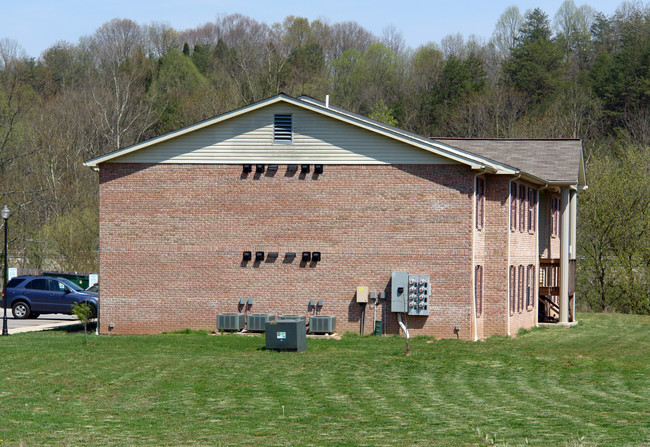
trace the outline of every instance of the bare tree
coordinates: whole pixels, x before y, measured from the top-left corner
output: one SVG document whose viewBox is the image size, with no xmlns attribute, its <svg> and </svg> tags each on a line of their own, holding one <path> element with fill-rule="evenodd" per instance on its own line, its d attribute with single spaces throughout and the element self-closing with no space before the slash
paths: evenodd
<svg viewBox="0 0 650 447">
<path fill-rule="evenodd" d="M 466 55 L 466 49 L 464 37 L 459 33 L 455 34 L 450 34 L 446 36 L 441 39 L 441 45 L 443 54 L 446 60 L 447 59 L 452 56 L 454 56 L 460 59 L 464 59 Z"/>
<path fill-rule="evenodd" d="M 565 57 L 568 60 L 573 53 L 577 51 L 586 51 L 586 47 L 590 39 L 590 31 L 595 19 L 595 10 L 588 6 L 584 5 L 578 8 L 575 4 L 573 0 L 565 0 L 559 8 L 554 17 L 554 26 L 558 39 L 562 46 Z"/>
<path fill-rule="evenodd" d="M 145 87 L 145 79 L 151 68 L 149 61 L 144 56 L 144 34 L 140 26 L 128 19 L 113 19 L 100 27 L 85 43 L 95 60 L 95 70 L 89 71 L 85 88 L 87 109 L 91 121 L 106 143 L 106 150 L 115 150 L 139 141 L 159 116 L 154 111 L 152 98 L 148 97 Z"/>
<path fill-rule="evenodd" d="M 168 23 L 162 22 L 154 22 L 145 28 L 146 32 L 146 44 L 147 52 L 151 54 L 156 58 L 160 58 L 173 48 L 181 49 L 182 44 L 180 38 L 180 33 L 173 28 Z"/>
<path fill-rule="evenodd" d="M 523 18 L 517 6 L 510 6 L 502 13 L 497 22 L 491 39 L 501 59 L 502 60 L 508 57 L 512 49 L 516 46 L 519 35 L 519 29 L 523 22 Z"/>
<path fill-rule="evenodd" d="M 391 25 L 384 27 L 382 31 L 382 37 L 381 42 L 388 48 L 394 52 L 398 56 L 402 55 L 406 48 L 406 42 L 402 32 L 397 30 L 396 26 L 392 23 Z"/>
<path fill-rule="evenodd" d="M 341 56 L 346 50 L 355 49 L 362 53 L 366 51 L 371 44 L 377 41 L 376 37 L 356 22 L 350 21 L 346 22 L 342 22 L 332 25 L 332 36 L 331 47 L 326 50 L 326 54 L 327 60 L 334 60 Z"/>
<path fill-rule="evenodd" d="M 95 58 L 98 68 L 114 75 L 119 69 L 121 65 L 134 57 L 137 53 L 141 53 L 144 47 L 145 37 L 143 30 L 138 24 L 128 19 L 118 19 L 116 18 L 102 25 L 94 34 L 89 42 L 92 53 Z"/>
<path fill-rule="evenodd" d="M 2 38 L 0 41 L 0 70 L 5 70 L 9 68 L 15 61 L 26 58 L 26 53 L 16 40 L 6 38 Z"/>
</svg>

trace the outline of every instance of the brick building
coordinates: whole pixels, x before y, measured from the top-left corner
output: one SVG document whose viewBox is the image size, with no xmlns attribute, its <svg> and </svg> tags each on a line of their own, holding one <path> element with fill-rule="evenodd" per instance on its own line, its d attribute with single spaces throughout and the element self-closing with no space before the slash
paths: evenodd
<svg viewBox="0 0 650 447">
<path fill-rule="evenodd" d="M 391 311 L 391 273 L 398 271 L 429 275 L 431 288 L 427 315 L 410 316 L 407 321 L 410 333 L 475 340 L 494 335 L 515 335 L 518 329 L 534 327 L 540 318 L 567 323 L 573 319 L 576 192 L 586 186 L 580 140 L 515 140 L 427 139 L 306 97 L 294 98 L 282 94 L 214 118 L 86 162 L 99 173 L 100 223 L 101 333 L 153 333 L 182 329 L 215 329 L 218 313 L 241 311 L 240 300 L 252 298 L 251 313 L 332 315 L 337 317 L 337 332 L 360 331 L 362 314 L 368 334 L 375 320 L 381 320 L 387 333 L 399 333 L 397 313 Z M 364 308 L 355 300 L 358 286 L 388 295 Z M 309 252 L 311 259 L 303 262 L 302 253 Z M 244 252 L 251 252 L 252 260 L 245 260 Z"/>
</svg>

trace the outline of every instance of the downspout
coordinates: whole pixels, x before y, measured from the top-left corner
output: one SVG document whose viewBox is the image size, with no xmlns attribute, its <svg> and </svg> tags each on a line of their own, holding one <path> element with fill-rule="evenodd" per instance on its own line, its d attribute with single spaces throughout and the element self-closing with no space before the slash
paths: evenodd
<svg viewBox="0 0 650 447">
<path fill-rule="evenodd" d="M 472 232 L 472 257 L 471 278 L 471 282 L 470 286 L 472 291 L 472 305 L 473 309 L 471 313 L 472 317 L 473 335 L 473 341 L 478 341 L 477 315 L 476 314 L 476 286 L 475 288 L 476 280 L 475 276 L 476 262 L 475 246 L 476 228 L 476 223 L 477 193 L 476 189 L 477 177 L 486 173 L 488 169 L 484 167 L 481 172 L 474 175 L 473 182 L 473 194 L 474 198 L 472 215 L 473 217 L 471 224 Z"/>
<path fill-rule="evenodd" d="M 511 252 L 512 214 L 511 210 L 513 205 L 512 202 L 512 182 L 513 182 L 521 178 L 521 171 L 520 173 L 515 177 L 510 180 L 508 186 L 508 193 L 510 197 L 508 213 L 509 218 L 508 229 L 508 239 L 507 262 L 507 271 L 508 273 L 506 277 L 508 278 L 507 285 L 506 315 L 507 319 L 507 336 L 510 337 L 511 335 L 511 322 L 510 309 L 512 305 L 510 301 L 512 296 L 510 288 L 511 283 L 510 278 L 510 270 L 511 260 L 510 256 Z"/>
</svg>

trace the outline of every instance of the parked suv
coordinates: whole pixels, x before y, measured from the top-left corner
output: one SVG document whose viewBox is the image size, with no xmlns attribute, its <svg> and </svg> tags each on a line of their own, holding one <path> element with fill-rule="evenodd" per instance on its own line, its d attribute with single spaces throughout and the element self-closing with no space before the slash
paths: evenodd
<svg viewBox="0 0 650 447">
<path fill-rule="evenodd" d="M 4 308 L 4 300 L 7 300 L 7 307 L 12 309 L 13 316 L 19 319 L 36 318 L 42 313 L 51 313 L 72 314 L 72 306 L 76 303 L 87 303 L 91 305 L 93 311 L 92 316 L 96 317 L 99 303 L 97 293 L 87 292 L 67 279 L 42 276 L 18 276 L 9 281 L 6 288 L 2 292 L 2 298 L 0 308 Z"/>
</svg>

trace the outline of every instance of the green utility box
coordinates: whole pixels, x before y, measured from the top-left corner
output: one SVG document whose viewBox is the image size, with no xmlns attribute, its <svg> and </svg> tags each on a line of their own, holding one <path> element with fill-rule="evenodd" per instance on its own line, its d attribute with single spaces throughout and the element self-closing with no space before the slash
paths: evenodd
<svg viewBox="0 0 650 447">
<path fill-rule="evenodd" d="M 265 327 L 266 349 L 281 351 L 285 351 L 302 352 L 306 350 L 306 326 L 304 320 L 278 320 L 267 322 Z"/>
<path fill-rule="evenodd" d="M 375 328 L 374 335 L 376 336 L 380 336 L 382 335 L 383 327 L 383 322 L 380 320 L 375 320 Z"/>
<path fill-rule="evenodd" d="M 67 279 L 84 289 L 86 289 L 93 284 L 89 284 L 89 279 L 88 275 L 76 274 L 65 273 L 51 272 L 42 272 L 42 276 L 57 277 Z"/>
</svg>

